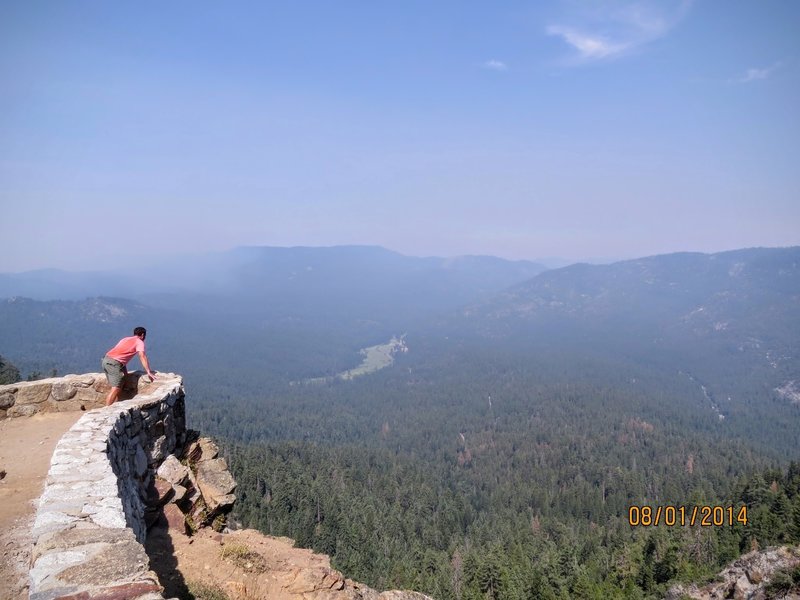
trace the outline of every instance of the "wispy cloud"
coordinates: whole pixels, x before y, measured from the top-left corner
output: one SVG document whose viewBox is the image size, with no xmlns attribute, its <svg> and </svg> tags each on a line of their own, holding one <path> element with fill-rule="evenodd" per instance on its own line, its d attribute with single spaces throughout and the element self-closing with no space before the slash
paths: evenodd
<svg viewBox="0 0 800 600">
<path fill-rule="evenodd" d="M 746 70 L 744 74 L 729 80 L 730 83 L 739 83 L 743 84 L 766 79 L 771 76 L 773 72 L 780 68 L 781 64 L 782 63 L 778 62 L 769 67 L 763 68 L 750 68 Z"/>
<path fill-rule="evenodd" d="M 575 51 L 564 62 L 569 65 L 577 65 L 603 60 L 612 60 L 628 54 L 640 47 L 663 37 L 683 19 L 691 6 L 692 0 L 684 0 L 667 3 L 648 0 L 617 2 L 607 0 L 599 4 L 581 5 L 582 10 L 565 16 L 560 22 L 549 25 L 546 30 L 548 35 L 559 37 Z"/>
<path fill-rule="evenodd" d="M 507 64 L 498 60 L 492 59 L 481 63 L 481 67 L 486 69 L 498 71 L 507 71 L 509 68 Z"/>
<path fill-rule="evenodd" d="M 554 25 L 547 28 L 548 34 L 561 36 L 565 41 L 576 49 L 582 59 L 589 60 L 600 59 L 619 54 L 625 51 L 629 47 L 627 43 L 613 41 L 596 34 L 587 33 L 567 27 Z"/>
</svg>

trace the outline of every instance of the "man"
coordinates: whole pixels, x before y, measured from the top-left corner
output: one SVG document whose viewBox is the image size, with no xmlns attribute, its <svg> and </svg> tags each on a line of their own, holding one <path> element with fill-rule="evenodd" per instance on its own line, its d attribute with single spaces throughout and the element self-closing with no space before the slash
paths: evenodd
<svg viewBox="0 0 800 600">
<path fill-rule="evenodd" d="M 133 336 L 121 339 L 116 346 L 107 352 L 101 363 L 111 388 L 106 400 L 106 406 L 112 405 L 118 398 L 121 392 L 124 378 L 127 373 L 126 364 L 138 353 L 141 363 L 151 380 L 156 379 L 156 374 L 151 370 L 145 350 L 146 329 L 142 327 L 136 327 L 133 332 Z"/>
</svg>

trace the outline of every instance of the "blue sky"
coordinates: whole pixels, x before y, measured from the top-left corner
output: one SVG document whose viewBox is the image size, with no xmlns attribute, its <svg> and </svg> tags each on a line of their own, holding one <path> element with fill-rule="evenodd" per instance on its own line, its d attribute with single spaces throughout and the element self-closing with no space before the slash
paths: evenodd
<svg viewBox="0 0 800 600">
<path fill-rule="evenodd" d="M 378 244 L 411 255 L 489 254 L 511 258 L 624 258 L 685 250 L 710 252 L 741 247 L 800 244 L 800 4 L 786 1 L 542 2 L 174 2 L 164 3 L 60 2 L 0 2 L 0 272 L 49 267 L 92 269 L 154 261 L 165 255 L 221 250 L 240 245 Z"/>
</svg>

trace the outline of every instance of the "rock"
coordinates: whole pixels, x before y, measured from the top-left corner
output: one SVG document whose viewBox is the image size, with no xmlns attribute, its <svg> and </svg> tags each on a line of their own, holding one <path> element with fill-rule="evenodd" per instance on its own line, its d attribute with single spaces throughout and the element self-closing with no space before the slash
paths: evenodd
<svg viewBox="0 0 800 600">
<path fill-rule="evenodd" d="M 715 598 L 729 598 L 754 600 L 767 597 L 765 589 L 774 576 L 776 571 L 788 571 L 800 565 L 800 548 L 790 547 L 777 547 L 748 553 L 742 556 L 717 575 L 715 581 L 702 587 L 679 585 L 671 587 L 664 598 L 668 600 L 675 600 L 688 598 L 700 600 Z"/>
<path fill-rule="evenodd" d="M 98 377 L 92 386 L 92 390 L 93 389 L 100 394 L 107 395 L 111 388 L 107 382 L 105 377 Z"/>
<path fill-rule="evenodd" d="M 52 385 L 51 394 L 54 400 L 59 401 L 69 400 L 77 394 L 77 389 L 73 386 L 71 382 L 58 382 Z"/>
<path fill-rule="evenodd" d="M 150 380 L 149 376 L 144 373 L 141 373 L 136 382 L 136 386 L 137 394 L 141 394 L 148 393 L 153 386 L 153 382 Z"/>
<path fill-rule="evenodd" d="M 208 438 L 200 438 L 187 445 L 184 455 L 188 463 L 193 465 L 196 463 L 216 459 L 219 453 L 218 447 L 213 441 Z"/>
<path fill-rule="evenodd" d="M 324 575 L 322 582 L 323 589 L 338 590 L 336 591 L 343 589 L 345 584 L 345 580 L 342 574 L 337 571 L 332 570 Z"/>
<path fill-rule="evenodd" d="M 216 512 L 219 507 L 228 505 L 233 503 L 230 497 L 236 487 L 236 483 L 227 468 L 225 459 L 220 458 L 205 461 L 198 463 L 195 471 L 195 475 L 199 489 L 208 507 L 212 512 Z"/>
<path fill-rule="evenodd" d="M 168 455 L 156 472 L 159 477 L 173 485 L 183 485 L 188 481 L 189 477 L 188 468 L 180 463 L 174 455 Z"/>
<path fill-rule="evenodd" d="M 21 387 L 17 390 L 15 406 L 23 405 L 39 404 L 47 400 L 50 395 L 52 384 L 43 384 L 35 383 L 34 384 Z"/>
<path fill-rule="evenodd" d="M 20 406 L 16 405 L 7 410 L 7 417 L 27 417 L 37 413 L 38 409 L 37 405 L 24 405 Z"/>
<path fill-rule="evenodd" d="M 160 594 L 162 587 L 153 581 L 149 582 L 139 582 L 127 583 L 118 585 L 92 589 L 91 594 L 84 592 L 68 595 L 59 595 L 57 600 L 123 600 L 140 599 L 147 596 L 158 598 L 163 598 Z M 150 596 L 150 594 L 157 594 L 154 596 Z"/>
<path fill-rule="evenodd" d="M 762 582 L 765 578 L 764 573 L 762 569 L 758 567 L 747 569 L 746 573 L 747 577 L 752 584 L 758 584 Z"/>
<path fill-rule="evenodd" d="M 33 550 L 32 561 L 35 562 L 41 555 L 54 551 L 61 551 L 97 543 L 115 544 L 120 542 L 135 541 L 135 537 L 129 529 L 108 529 L 97 527 L 79 527 L 73 526 L 66 529 L 44 534 L 38 538 Z"/>
<path fill-rule="evenodd" d="M 168 481 L 156 478 L 150 488 L 155 490 L 157 494 L 155 499 L 156 501 L 156 506 L 160 506 L 170 501 L 174 497 L 175 493 L 173 486 Z"/>
<path fill-rule="evenodd" d="M 184 512 L 188 512 L 190 507 L 195 503 L 202 500 L 202 494 L 200 493 L 194 473 L 189 468 L 188 473 L 188 478 L 184 485 L 186 486 L 187 492 L 181 504 Z"/>
<path fill-rule="evenodd" d="M 403 591 L 393 590 L 380 593 L 378 597 L 381 600 L 431 600 L 430 597 L 418 592 L 410 591 Z"/>
<path fill-rule="evenodd" d="M 174 495 L 171 501 L 174 503 L 179 503 L 185 497 L 187 493 L 187 489 L 181 485 L 176 484 L 172 486 Z"/>
<path fill-rule="evenodd" d="M 153 447 L 149 454 L 151 461 L 156 462 L 161 461 L 169 450 L 169 445 L 167 437 L 162 435 L 156 439 L 153 443 Z"/>
<path fill-rule="evenodd" d="M 65 377 L 73 386 L 77 388 L 88 388 L 92 386 L 95 382 L 95 376 L 88 374 L 83 375 L 72 375 Z"/>
<path fill-rule="evenodd" d="M 104 406 L 104 400 L 107 393 L 101 393 L 97 391 L 91 386 L 81 387 L 72 382 L 73 388 L 77 391 L 74 399 L 86 402 L 98 402 L 103 401 Z"/>
<path fill-rule="evenodd" d="M 199 495 L 196 499 L 190 502 L 185 514 L 185 522 L 188 530 L 192 533 L 209 524 L 212 520 L 209 514 L 208 508 L 201 495 Z"/>
<path fill-rule="evenodd" d="M 187 532 L 186 519 L 184 513 L 174 504 L 166 504 L 162 509 L 165 520 L 170 530 L 176 531 L 186 535 Z"/>
<path fill-rule="evenodd" d="M 216 443 L 211 440 L 211 439 L 203 437 L 198 440 L 202 455 L 200 459 L 202 461 L 212 460 L 217 458 L 219 453 L 219 449 Z"/>
<path fill-rule="evenodd" d="M 293 580 L 283 587 L 289 592 L 296 594 L 310 594 L 321 591 L 328 590 L 341 590 L 345 584 L 345 580 L 341 573 L 332 569 L 322 567 L 314 568 L 297 569 L 293 574 Z"/>
<path fill-rule="evenodd" d="M 190 464 L 194 463 L 202 456 L 202 451 L 197 441 L 192 441 L 185 447 L 182 458 L 186 460 Z"/>
<path fill-rule="evenodd" d="M 149 569 L 149 560 L 142 546 L 134 540 L 129 540 L 106 547 L 105 551 L 98 552 L 80 564 L 65 569 L 58 574 L 58 579 L 66 583 L 84 585 L 103 585 L 111 582 L 129 579 L 135 574 L 146 574 Z"/>
<path fill-rule="evenodd" d="M 0 409 L 5 409 L 9 408 L 14 405 L 15 401 L 15 397 L 13 393 L 7 392 L 3 392 L 5 393 L 0 393 Z"/>
<path fill-rule="evenodd" d="M 148 464 L 146 455 L 140 446 L 136 445 L 135 464 L 135 471 L 137 476 L 142 477 L 146 473 Z"/>
<path fill-rule="evenodd" d="M 48 412 L 76 412 L 80 410 L 85 410 L 85 403 L 74 398 L 72 399 L 57 401 L 51 398 L 48 402 L 40 406 L 46 406 Z"/>
<path fill-rule="evenodd" d="M 733 600 L 747 600 L 749 597 L 755 586 L 752 585 L 745 574 L 742 574 L 736 581 L 734 587 Z"/>
</svg>

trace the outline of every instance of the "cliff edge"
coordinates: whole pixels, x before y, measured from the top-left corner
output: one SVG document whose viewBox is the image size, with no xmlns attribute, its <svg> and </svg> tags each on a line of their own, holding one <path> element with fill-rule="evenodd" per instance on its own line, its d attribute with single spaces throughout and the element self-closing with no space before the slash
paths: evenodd
<svg viewBox="0 0 800 600">
<path fill-rule="evenodd" d="M 0 483 L 9 469 L 18 476 L 24 456 L 39 455 L 39 473 L 29 473 L 29 488 L 40 492 L 34 517 L 19 504 L 28 504 L 20 495 L 11 500 L 19 507 L 12 526 L 2 522 L 3 568 L 0 596 L 14 599 L 55 600 L 201 598 L 211 600 L 323 598 L 382 600 L 423 600 L 428 597 L 414 592 L 378 592 L 351 580 L 331 568 L 328 557 L 294 547 L 291 539 L 267 537 L 253 530 L 229 531 L 225 519 L 235 500 L 235 483 L 211 439 L 199 439 L 185 428 L 185 406 L 182 379 L 174 374 L 162 374 L 153 384 L 132 373 L 126 384 L 126 399 L 108 408 L 101 404 L 107 388 L 101 374 L 87 374 L 0 387 L 0 397 L 5 405 L 0 417 L 3 432 L 19 429 L 20 436 L 4 436 L 3 444 L 14 438 L 17 445 L 11 449 L 0 444 Z M 47 436 L 49 447 L 39 432 L 29 435 L 21 431 L 55 419 L 60 427 L 72 425 L 54 444 L 52 426 Z M 53 449 L 48 466 L 40 459 Z M 29 572 L 21 573 L 29 560 Z"/>
</svg>

